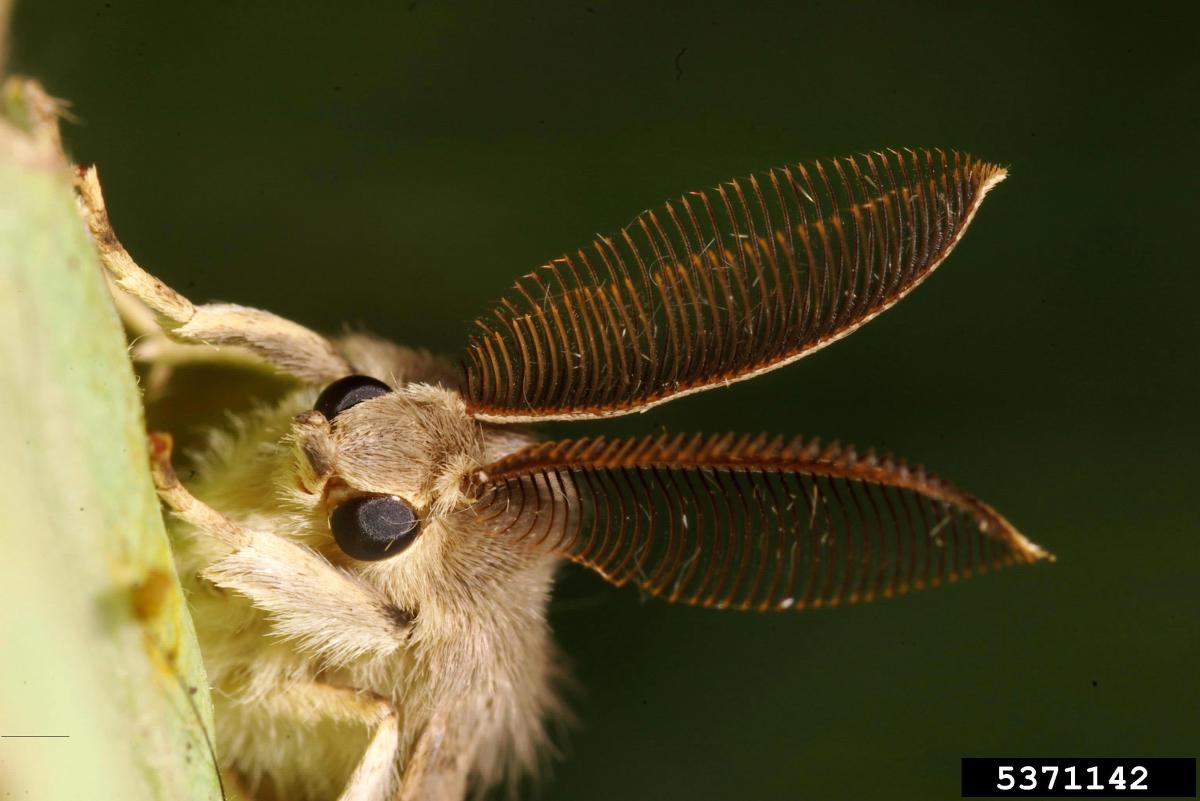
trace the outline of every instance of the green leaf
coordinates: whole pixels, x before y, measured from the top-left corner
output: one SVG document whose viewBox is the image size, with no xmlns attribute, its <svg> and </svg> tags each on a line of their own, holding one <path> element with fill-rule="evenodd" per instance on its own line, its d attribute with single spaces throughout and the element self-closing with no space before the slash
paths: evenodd
<svg viewBox="0 0 1200 801">
<path fill-rule="evenodd" d="M 222 796 L 212 750 L 212 705 L 194 631 L 171 560 L 170 548 L 149 473 L 142 406 L 123 335 L 93 249 L 75 208 L 70 169 L 61 156 L 50 102 L 32 82 L 13 80 L 6 86 L 0 128 L 0 430 L 0 575 L 4 596 L 0 610 L 0 790 L 16 799 L 218 799 Z"/>
</svg>

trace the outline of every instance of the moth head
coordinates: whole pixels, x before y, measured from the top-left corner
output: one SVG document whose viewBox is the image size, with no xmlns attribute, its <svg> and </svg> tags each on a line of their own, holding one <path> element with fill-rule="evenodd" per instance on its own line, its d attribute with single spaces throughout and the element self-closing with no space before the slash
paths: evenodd
<svg viewBox="0 0 1200 801">
<path fill-rule="evenodd" d="M 461 476 L 484 459 L 481 429 L 467 414 L 459 394 L 437 386 L 409 383 L 396 387 L 368 375 L 348 375 L 329 384 L 318 395 L 311 410 L 300 414 L 293 423 L 292 440 L 296 482 L 316 524 L 324 523 L 343 557 L 354 562 L 377 562 L 395 559 L 417 544 L 426 533 L 461 505 Z"/>
</svg>

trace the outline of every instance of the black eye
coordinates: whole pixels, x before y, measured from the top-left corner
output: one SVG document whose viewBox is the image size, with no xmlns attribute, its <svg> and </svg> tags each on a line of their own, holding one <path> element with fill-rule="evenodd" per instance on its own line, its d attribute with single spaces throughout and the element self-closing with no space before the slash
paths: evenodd
<svg viewBox="0 0 1200 801">
<path fill-rule="evenodd" d="M 398 497 L 381 495 L 355 497 L 335 508 L 329 518 L 329 524 L 338 546 L 350 557 L 363 561 L 377 561 L 399 554 L 413 543 L 419 534 L 419 520 L 411 507 Z"/>
<path fill-rule="evenodd" d="M 379 380 L 363 375 L 349 375 L 334 382 L 323 390 L 313 408 L 331 421 L 340 413 L 361 402 L 390 392 L 391 388 Z"/>
</svg>

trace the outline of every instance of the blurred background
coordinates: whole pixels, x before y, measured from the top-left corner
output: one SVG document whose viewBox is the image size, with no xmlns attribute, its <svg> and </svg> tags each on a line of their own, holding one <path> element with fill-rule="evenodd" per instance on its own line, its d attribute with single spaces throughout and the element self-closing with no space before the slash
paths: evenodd
<svg viewBox="0 0 1200 801">
<path fill-rule="evenodd" d="M 1102 4 L 901 4 L 507 3 L 501 6 L 400 3 L 164 3 L 153 0 L 25 0 L 16 6 L 11 63 L 73 104 L 66 138 L 77 161 L 98 163 L 118 232 L 139 262 L 198 301 L 227 300 L 266 308 L 319 329 L 358 328 L 455 356 L 475 315 L 522 273 L 672 195 L 780 163 L 888 146 L 959 147 L 1011 168 L 946 266 L 903 303 L 851 338 L 792 367 L 734 387 L 687 398 L 640 417 L 551 428 L 550 433 L 747 429 L 818 435 L 905 454 L 985 498 L 1060 560 L 874 606 L 764 617 L 666 606 L 568 569 L 553 608 L 553 624 L 582 687 L 572 700 L 578 719 L 540 799 L 924 799 L 957 797 L 961 755 L 1194 756 L 1200 749 L 1199 529 L 1196 502 L 1198 272 L 1194 249 L 1198 67 L 1196 10 L 1180 3 L 1107 11 Z"/>
</svg>

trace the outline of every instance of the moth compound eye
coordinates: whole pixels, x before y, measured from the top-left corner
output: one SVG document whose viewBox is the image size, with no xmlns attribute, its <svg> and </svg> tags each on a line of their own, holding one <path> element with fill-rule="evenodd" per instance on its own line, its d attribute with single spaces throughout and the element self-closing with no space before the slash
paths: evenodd
<svg viewBox="0 0 1200 801">
<path fill-rule="evenodd" d="M 331 421 L 340 413 L 366 400 L 391 392 L 391 388 L 383 382 L 365 375 L 349 375 L 334 382 L 325 388 L 317 398 L 314 409 Z"/>
<path fill-rule="evenodd" d="M 354 498 L 343 503 L 334 509 L 329 518 L 329 526 L 338 545 L 345 554 L 360 561 L 377 561 L 397 555 L 411 545 L 420 533 L 420 522 L 414 510 L 399 497 L 385 495 L 368 495 Z"/>
</svg>

